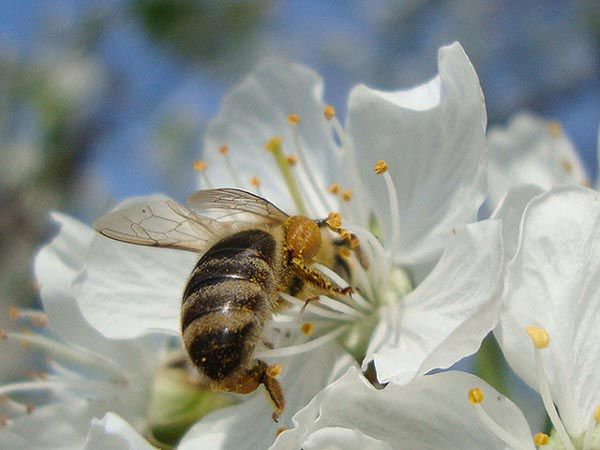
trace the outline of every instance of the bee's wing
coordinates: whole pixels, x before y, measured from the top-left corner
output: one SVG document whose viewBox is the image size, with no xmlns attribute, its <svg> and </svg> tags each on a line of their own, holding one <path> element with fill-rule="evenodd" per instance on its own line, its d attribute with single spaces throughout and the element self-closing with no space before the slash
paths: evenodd
<svg viewBox="0 0 600 450">
<path fill-rule="evenodd" d="M 222 188 L 220 189 L 210 189 L 198 191 L 189 196 L 187 202 L 190 209 L 196 214 L 207 215 L 223 221 L 254 222 L 272 224 L 282 224 L 289 216 L 273 204 L 261 197 L 246 191 L 232 188 Z"/>
<path fill-rule="evenodd" d="M 140 245 L 172 248 L 197 252 L 204 250 L 208 241 L 222 235 L 225 228 L 230 227 L 234 224 L 220 223 L 211 218 L 198 216 L 176 202 L 168 199 L 149 199 L 145 201 L 133 204 L 106 214 L 95 221 L 93 227 L 103 235 L 116 240 Z"/>
</svg>

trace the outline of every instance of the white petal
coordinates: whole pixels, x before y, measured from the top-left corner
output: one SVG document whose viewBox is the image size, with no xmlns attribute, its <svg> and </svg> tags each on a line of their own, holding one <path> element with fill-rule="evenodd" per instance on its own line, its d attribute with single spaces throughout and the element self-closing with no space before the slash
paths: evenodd
<svg viewBox="0 0 600 450">
<path fill-rule="evenodd" d="M 528 202 L 536 196 L 544 192 L 542 188 L 536 185 L 524 184 L 510 189 L 503 198 L 499 201 L 497 209 L 491 215 L 491 219 L 497 219 L 502 221 L 502 236 L 504 247 L 505 260 L 508 261 L 515 255 L 517 247 L 519 235 L 519 229 L 523 212 Z"/>
<path fill-rule="evenodd" d="M 77 347 L 82 347 L 101 355 L 107 356 L 117 364 L 126 369 L 136 369 L 141 372 L 145 366 L 151 364 L 161 346 L 160 340 L 149 336 L 134 340 L 117 342 L 106 338 L 85 320 L 75 299 L 72 285 L 79 271 L 84 265 L 94 233 L 91 228 L 67 216 L 55 213 L 51 216 L 60 226 L 59 232 L 50 243 L 44 246 L 36 256 L 34 264 L 35 276 L 40 285 L 40 295 L 49 320 L 49 328 L 64 341 Z"/>
<path fill-rule="evenodd" d="M 204 418 L 186 434 L 179 445 L 177 450 L 192 450 L 200 448 L 241 450 L 246 449 L 267 449 L 275 440 L 277 430 L 281 427 L 291 427 L 291 417 L 309 402 L 323 387 L 343 374 L 355 362 L 335 344 L 329 344 L 322 347 L 317 351 L 277 360 L 284 367 L 280 379 L 286 398 L 286 409 L 277 424 L 271 419 L 272 407 L 261 387 L 254 397 L 239 405 L 220 410 Z"/>
<path fill-rule="evenodd" d="M 247 78 L 229 93 L 223 102 L 219 115 L 207 128 L 203 156 L 208 164 L 207 174 L 215 187 L 236 186 L 252 191 L 249 180 L 256 175 L 262 180 L 261 193 L 288 213 L 296 211 L 286 187 L 272 156 L 264 148 L 266 142 L 276 136 L 282 137 L 285 154 L 294 153 L 292 129 L 286 118 L 291 114 L 299 114 L 300 120 L 298 127 L 301 144 L 309 159 L 310 170 L 315 173 L 315 177 L 323 182 L 323 187 L 329 185 L 324 176 L 334 176 L 331 172 L 337 165 L 331 164 L 336 148 L 331 129 L 323 114 L 323 83 L 318 75 L 304 66 L 278 61 L 269 61 L 261 65 Z M 237 170 L 240 183 L 235 179 L 218 150 L 225 143 L 229 148 L 228 156 Z"/>
<path fill-rule="evenodd" d="M 537 185 L 545 189 L 562 184 L 575 184 L 582 185 L 590 183 L 582 163 L 573 145 L 569 139 L 560 129 L 558 125 L 530 114 L 522 113 L 513 118 L 506 128 L 494 127 L 488 133 L 488 152 L 489 156 L 488 173 L 488 187 L 491 204 L 496 206 L 500 199 L 511 187 L 526 183 Z"/>
<path fill-rule="evenodd" d="M 484 336 L 494 328 L 498 320 L 503 258 L 502 251 L 500 222 L 489 220 L 461 227 L 457 230 L 433 272 L 412 292 L 398 304 L 382 309 L 381 320 L 374 333 L 363 367 L 373 358 L 380 382 L 392 380 L 398 383 L 407 383 L 415 377 L 436 368 L 447 368 L 461 358 L 477 351 Z"/>
<path fill-rule="evenodd" d="M 460 372 L 447 372 L 421 377 L 405 387 L 391 384 L 381 390 L 376 390 L 355 370 L 350 370 L 345 376 L 325 389 L 304 409 L 294 417 L 295 428 L 281 434 L 274 447 L 278 449 L 293 449 L 302 448 L 306 442 L 310 442 L 319 430 L 340 427 L 357 430 L 375 440 L 389 444 L 391 448 L 416 450 L 425 449 L 506 449 L 505 445 L 481 423 L 466 396 L 471 388 L 479 387 L 484 393 L 483 407 L 491 417 L 527 448 L 534 449 L 529 428 L 523 415 L 513 403 L 474 375 Z M 339 444 L 344 443 L 342 434 Z"/>
<path fill-rule="evenodd" d="M 533 325 L 544 327 L 550 335 L 550 346 L 541 352 L 545 368 L 548 374 L 552 395 L 567 429 L 574 436 L 580 436 L 596 406 L 600 405 L 600 343 L 600 193 L 584 188 L 566 187 L 555 189 L 532 200 L 525 210 L 521 228 L 521 237 L 516 255 L 508 266 L 500 325 L 496 333 L 508 362 L 518 375 L 532 387 L 537 388 L 532 344 L 524 330 L 526 326 Z"/>
<path fill-rule="evenodd" d="M 370 437 L 355 429 L 350 429 L 339 427 L 326 427 L 318 430 L 311 434 L 302 444 L 302 450 L 362 450 L 366 449 L 373 450 L 392 450 L 391 446 L 384 442 Z"/>
<path fill-rule="evenodd" d="M 485 137 L 486 115 L 483 97 L 475 71 L 460 45 L 456 43 L 440 49 L 438 57 L 439 75 L 428 83 L 407 91 L 383 92 L 358 85 L 350 94 L 347 127 L 355 146 L 358 161 L 365 183 L 372 195 L 371 201 L 377 206 L 374 211 L 385 233 L 386 243 L 390 240 L 391 224 L 386 205 L 387 197 L 383 180 L 373 173 L 373 164 L 380 159 L 386 160 L 398 194 L 401 234 L 398 248 L 392 250 L 396 262 L 411 264 L 425 261 L 441 253 L 451 228 L 476 220 L 478 209 L 484 198 L 485 180 Z"/>
<path fill-rule="evenodd" d="M 16 420 L 5 429 L 0 430 L 0 448 L 16 448 L 8 445 L 5 439 L 15 440 L 15 435 L 27 443 L 31 448 L 49 450 L 78 450 L 82 449 L 88 431 L 90 419 L 102 413 L 102 408 L 86 400 L 78 400 L 68 403 L 55 404 L 38 408 L 31 414 Z M 9 431 L 13 436 L 5 437 L 4 431 Z"/>
<path fill-rule="evenodd" d="M 128 338 L 140 336 L 154 331 L 176 334 L 180 333 L 179 314 L 182 293 L 198 256 L 191 252 L 133 245 L 115 241 L 102 236 L 96 236 L 91 244 L 85 266 L 75 282 L 74 291 L 84 317 L 105 336 L 113 338 Z"/>
<path fill-rule="evenodd" d="M 101 419 L 92 419 L 89 432 L 85 443 L 84 450 L 155 450 L 133 427 L 118 415 L 109 412 Z"/>
</svg>

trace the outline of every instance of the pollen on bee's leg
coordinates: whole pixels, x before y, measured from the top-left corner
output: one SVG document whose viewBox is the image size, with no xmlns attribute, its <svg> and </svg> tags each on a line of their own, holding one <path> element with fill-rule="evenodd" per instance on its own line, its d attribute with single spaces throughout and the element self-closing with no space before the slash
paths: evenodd
<svg viewBox="0 0 600 450">
<path fill-rule="evenodd" d="M 339 231 L 342 225 L 342 221 L 341 216 L 339 213 L 335 212 L 330 212 L 326 220 L 326 223 L 331 230 L 336 232 Z"/>
</svg>

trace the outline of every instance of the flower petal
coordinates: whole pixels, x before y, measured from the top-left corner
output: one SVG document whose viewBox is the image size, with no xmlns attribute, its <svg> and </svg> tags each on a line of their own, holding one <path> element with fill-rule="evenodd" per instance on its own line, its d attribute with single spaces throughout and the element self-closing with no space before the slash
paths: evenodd
<svg viewBox="0 0 600 450">
<path fill-rule="evenodd" d="M 485 179 L 485 137 L 486 115 L 483 97 L 475 71 L 460 45 L 456 43 L 440 49 L 438 57 L 439 75 L 427 83 L 407 91 L 386 92 L 374 90 L 360 84 L 350 93 L 347 127 L 354 143 L 358 162 L 373 205 L 381 205 L 387 197 L 383 181 L 374 175 L 372 168 L 378 159 L 386 160 L 398 194 L 401 233 L 398 248 L 391 249 L 396 262 L 407 264 L 422 262 L 440 254 L 447 240 L 449 231 L 454 227 L 475 221 L 478 209 L 484 199 Z M 391 234 L 391 221 L 387 209 L 380 207 L 375 212 L 388 244 Z"/>
<path fill-rule="evenodd" d="M 305 408 L 294 417 L 294 428 L 281 434 L 273 448 L 278 449 L 304 448 L 306 443 L 315 440 L 314 436 L 320 430 L 341 427 L 363 433 L 378 443 L 385 442 L 392 448 L 417 450 L 422 449 L 506 449 L 505 444 L 483 426 L 467 397 L 469 390 L 478 386 L 483 392 L 485 400 L 482 405 L 488 414 L 527 448 L 534 449 L 529 428 L 521 412 L 510 400 L 500 394 L 482 380 L 473 375 L 460 372 L 448 372 L 420 377 L 405 387 L 391 384 L 378 391 L 368 383 L 357 370 L 352 369 L 340 379 L 326 388 Z M 339 447 L 346 437 L 343 433 L 336 442 Z M 329 434 L 329 440 L 333 445 L 336 436 Z"/>
<path fill-rule="evenodd" d="M 488 183 L 489 197 L 492 205 L 497 205 L 500 199 L 511 187 L 526 183 L 534 184 L 545 189 L 562 184 L 571 184 L 584 185 L 589 184 L 588 177 L 576 150 L 567 135 L 561 130 L 559 125 L 527 113 L 522 113 L 515 116 L 506 128 L 494 127 L 488 133 L 489 162 L 488 167 Z"/>
<path fill-rule="evenodd" d="M 528 184 L 523 184 L 510 189 L 498 203 L 497 209 L 492 213 L 491 218 L 501 220 L 502 222 L 502 237 L 504 248 L 505 260 L 508 261 L 515 255 L 517 247 L 519 235 L 519 229 L 524 209 L 531 199 L 545 191 L 539 186 Z"/>
<path fill-rule="evenodd" d="M 179 316 L 181 297 L 189 276 L 198 258 L 193 252 L 138 246 L 114 241 L 102 236 L 96 236 L 92 241 L 86 263 L 74 284 L 74 291 L 84 317 L 98 330 L 104 335 L 111 338 L 128 338 L 140 336 L 154 331 L 158 331 L 175 335 L 180 332 Z"/>
<path fill-rule="evenodd" d="M 358 430 L 339 427 L 328 427 L 319 429 L 312 433 L 302 444 L 301 448 L 304 450 L 319 450 L 323 449 L 334 450 L 361 450 L 365 449 L 374 450 L 392 450 L 391 446 L 384 442 L 370 437 Z"/>
<path fill-rule="evenodd" d="M 131 425 L 118 415 L 109 412 L 101 419 L 92 419 L 88 435 L 85 443 L 84 450 L 155 450 Z"/>
<path fill-rule="evenodd" d="M 550 347 L 541 351 L 545 370 L 548 375 L 551 392 L 568 432 L 576 437 L 582 433 L 594 410 L 600 403 L 600 374 L 598 370 L 600 349 L 600 196 L 598 192 L 583 188 L 565 187 L 555 189 L 533 199 L 526 207 L 521 226 L 521 236 L 516 255 L 508 265 L 500 324 L 495 334 L 511 367 L 528 385 L 538 389 L 532 345 L 524 327 L 534 325 L 546 328 L 550 337 Z"/>
<path fill-rule="evenodd" d="M 373 358 L 380 382 L 393 381 L 400 384 L 409 382 L 415 377 L 436 368 L 447 368 L 461 358 L 477 351 L 483 338 L 494 328 L 498 320 L 503 258 L 500 221 L 487 220 L 458 229 L 432 273 L 412 292 L 395 305 L 382 309 L 380 322 L 375 331 L 362 368 Z"/>
<path fill-rule="evenodd" d="M 278 428 L 291 426 L 291 418 L 299 409 L 303 407 L 326 385 L 336 379 L 355 363 L 337 344 L 326 344 L 317 351 L 281 359 L 279 363 L 284 367 L 280 381 L 285 391 L 286 407 L 277 424 L 271 419 L 272 406 L 265 396 L 264 392 L 258 392 L 250 399 L 241 404 L 220 410 L 204 418 L 186 434 L 179 445 L 177 450 L 190 450 L 200 448 L 243 450 L 248 449 L 268 448 L 275 440 Z"/>
<path fill-rule="evenodd" d="M 265 143 L 275 136 L 281 136 L 285 154 L 295 153 L 292 128 L 287 119 L 290 114 L 298 114 L 300 121 L 297 126 L 302 147 L 307 155 L 309 167 L 317 179 L 323 181 L 323 189 L 328 185 L 326 178 L 334 175 L 330 172 L 338 165 L 332 164 L 336 148 L 331 128 L 324 117 L 323 86 L 321 78 L 314 72 L 304 66 L 280 61 L 269 61 L 261 65 L 247 78 L 229 93 L 224 100 L 219 115 L 207 128 L 204 145 L 204 158 L 208 164 L 207 174 L 215 187 L 237 187 L 253 191 L 249 180 L 256 175 L 263 181 L 260 193 L 289 213 L 296 211 L 281 174 L 270 154 L 265 151 Z M 225 144 L 229 150 L 227 156 L 231 160 L 238 175 L 233 175 L 224 157 L 218 150 Z M 304 200 L 309 204 L 315 204 L 314 200 Z M 319 210 L 318 214 L 322 215 L 328 211 Z"/>
</svg>

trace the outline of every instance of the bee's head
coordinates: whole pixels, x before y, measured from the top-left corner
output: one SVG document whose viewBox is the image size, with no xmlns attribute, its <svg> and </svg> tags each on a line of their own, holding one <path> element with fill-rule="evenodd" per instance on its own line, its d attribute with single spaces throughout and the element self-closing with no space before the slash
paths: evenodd
<svg viewBox="0 0 600 450">
<path fill-rule="evenodd" d="M 315 221 L 303 216 L 292 216 L 287 219 L 286 226 L 286 247 L 293 252 L 295 256 L 301 256 L 306 262 L 310 261 L 317 255 L 322 243 L 321 231 Z"/>
</svg>

